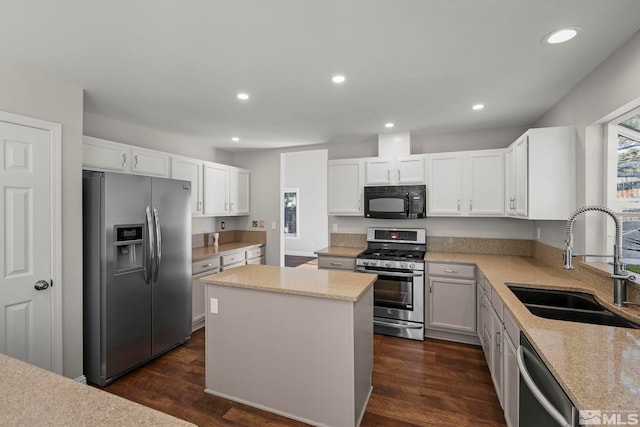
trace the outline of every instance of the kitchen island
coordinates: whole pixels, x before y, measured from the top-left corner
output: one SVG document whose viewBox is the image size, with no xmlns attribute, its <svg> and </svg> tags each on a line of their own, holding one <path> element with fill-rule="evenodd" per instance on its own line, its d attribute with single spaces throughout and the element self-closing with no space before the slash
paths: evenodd
<svg viewBox="0 0 640 427">
<path fill-rule="evenodd" d="M 363 416 L 371 391 L 371 375 L 373 367 L 373 286 L 377 275 L 349 272 L 300 269 L 263 265 L 247 265 L 203 278 L 207 305 L 206 324 L 206 392 L 314 425 L 357 426 Z"/>
</svg>

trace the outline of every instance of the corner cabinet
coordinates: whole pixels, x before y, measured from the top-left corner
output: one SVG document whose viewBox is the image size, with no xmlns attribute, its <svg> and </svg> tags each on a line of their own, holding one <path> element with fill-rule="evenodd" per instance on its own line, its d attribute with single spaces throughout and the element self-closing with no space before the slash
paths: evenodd
<svg viewBox="0 0 640 427">
<path fill-rule="evenodd" d="M 505 176 L 505 155 L 503 149 L 431 154 L 427 156 L 428 162 L 428 216 L 503 216 L 505 211 L 504 202 Z"/>
<path fill-rule="evenodd" d="M 364 171 L 365 163 L 364 159 L 345 159 L 343 160 L 332 160 L 328 161 L 328 187 L 327 214 L 332 215 L 357 216 L 363 215 L 363 186 L 365 174 Z"/>
<path fill-rule="evenodd" d="M 513 143 L 507 150 L 507 188 L 506 215 L 535 220 L 565 220 L 575 208 L 575 130 L 573 126 L 530 129 Z"/>
</svg>

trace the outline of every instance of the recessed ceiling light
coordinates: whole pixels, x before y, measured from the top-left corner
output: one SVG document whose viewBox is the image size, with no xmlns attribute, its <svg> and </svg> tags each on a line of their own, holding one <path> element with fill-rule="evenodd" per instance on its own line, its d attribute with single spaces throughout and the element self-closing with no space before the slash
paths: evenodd
<svg viewBox="0 0 640 427">
<path fill-rule="evenodd" d="M 394 127 L 394 123 L 389 122 L 384 125 L 387 128 L 392 128 Z"/>
<path fill-rule="evenodd" d="M 473 110 L 478 111 L 483 109 L 484 108 L 484 104 L 481 104 L 479 103 L 472 106 L 472 108 Z"/>
<path fill-rule="evenodd" d="M 333 82 L 338 84 L 343 83 L 346 81 L 346 77 L 343 75 L 334 75 L 332 78 L 332 80 Z"/>
<path fill-rule="evenodd" d="M 567 28 L 563 28 L 552 32 L 546 35 L 542 40 L 543 43 L 548 44 L 557 44 L 565 42 L 570 40 L 577 36 L 581 29 L 580 27 L 569 27 Z"/>
<path fill-rule="evenodd" d="M 240 139 L 237 137 L 233 137 L 231 138 L 233 142 L 238 142 Z"/>
<path fill-rule="evenodd" d="M 246 93 L 238 93 L 237 96 L 238 99 L 243 100 L 247 100 L 249 99 L 249 95 Z"/>
</svg>

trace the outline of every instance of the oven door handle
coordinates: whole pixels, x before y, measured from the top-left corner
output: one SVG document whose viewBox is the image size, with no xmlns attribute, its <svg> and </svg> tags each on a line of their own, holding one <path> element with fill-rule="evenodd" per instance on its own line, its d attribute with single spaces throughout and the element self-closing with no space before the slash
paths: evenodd
<svg viewBox="0 0 640 427">
<path fill-rule="evenodd" d="M 394 328 L 399 329 L 421 329 L 423 325 L 416 325 L 400 324 L 388 322 L 378 321 L 380 320 L 375 320 L 373 321 L 374 325 L 385 326 Z"/>
<path fill-rule="evenodd" d="M 364 268 L 357 268 L 356 271 L 359 272 L 376 274 L 380 276 L 406 277 L 408 278 L 411 277 L 420 277 L 424 274 L 422 273 L 405 273 L 391 272 L 376 270 L 372 270 Z"/>
</svg>

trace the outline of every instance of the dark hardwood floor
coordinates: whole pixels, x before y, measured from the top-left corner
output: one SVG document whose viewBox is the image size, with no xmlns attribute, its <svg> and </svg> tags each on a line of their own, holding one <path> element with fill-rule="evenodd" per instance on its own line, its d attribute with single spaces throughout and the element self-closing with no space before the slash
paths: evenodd
<svg viewBox="0 0 640 427">
<path fill-rule="evenodd" d="M 431 339 L 421 342 L 378 335 L 374 335 L 374 358 L 373 391 L 361 426 L 394 426 L 505 426 L 504 418 L 492 384 L 482 351 L 479 347 Z M 301 426 L 305 424 L 205 393 L 204 328 L 194 332 L 191 340 L 184 345 L 116 380 L 103 390 L 202 426 Z"/>
</svg>

